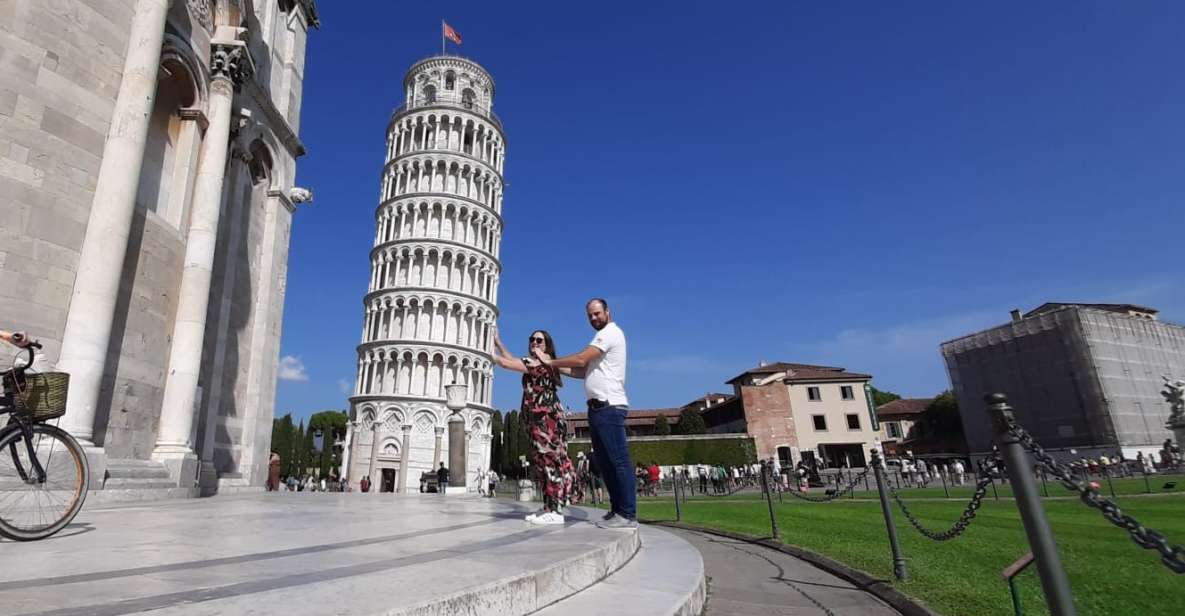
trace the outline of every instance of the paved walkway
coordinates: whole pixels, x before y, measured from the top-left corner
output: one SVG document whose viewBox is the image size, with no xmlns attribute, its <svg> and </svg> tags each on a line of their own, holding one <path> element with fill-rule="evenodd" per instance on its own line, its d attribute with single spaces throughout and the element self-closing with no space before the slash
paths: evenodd
<svg viewBox="0 0 1185 616">
<path fill-rule="evenodd" d="M 714 535 L 677 529 L 666 529 L 692 543 L 702 554 L 709 582 L 709 592 L 705 616 L 745 616 L 749 615 L 804 616 L 826 615 L 845 616 L 900 616 L 898 612 L 872 595 L 856 588 L 851 584 L 790 555 L 757 545 Z"/>
<path fill-rule="evenodd" d="M 597 512 L 573 508 L 565 526 L 537 527 L 521 520 L 529 504 L 462 496 L 295 493 L 259 494 L 84 509 L 73 524 L 52 539 L 31 543 L 0 542 L 0 615 L 109 616 L 138 613 L 216 616 L 241 614 L 287 616 L 396 614 L 526 614 L 582 589 L 630 560 L 638 545 L 636 532 L 598 529 L 587 520 Z"/>
</svg>

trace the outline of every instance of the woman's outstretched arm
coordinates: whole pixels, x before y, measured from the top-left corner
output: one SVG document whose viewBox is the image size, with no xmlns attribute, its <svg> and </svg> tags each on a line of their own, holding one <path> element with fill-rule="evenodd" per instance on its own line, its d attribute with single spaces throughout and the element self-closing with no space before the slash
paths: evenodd
<svg viewBox="0 0 1185 616">
<path fill-rule="evenodd" d="M 505 346 L 500 338 L 496 326 L 493 331 L 495 351 L 493 358 L 498 365 L 505 369 L 522 373 L 526 373 L 528 368 L 521 359 L 513 356 Z"/>
</svg>

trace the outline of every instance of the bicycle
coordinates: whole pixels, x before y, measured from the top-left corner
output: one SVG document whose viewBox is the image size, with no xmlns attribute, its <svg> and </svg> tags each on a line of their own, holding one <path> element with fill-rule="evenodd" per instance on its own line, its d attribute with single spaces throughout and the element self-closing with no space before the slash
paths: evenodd
<svg viewBox="0 0 1185 616">
<path fill-rule="evenodd" d="M 0 535 L 16 541 L 32 541 L 50 537 L 65 528 L 81 510 L 87 494 L 89 468 L 82 446 L 64 430 L 46 422 L 64 415 L 69 376 L 64 373 L 31 373 L 36 349 L 42 349 L 37 341 L 28 341 L 20 334 L 9 335 L 5 332 L 5 339 L 25 347 L 29 360 L 21 367 L 15 362 L 11 369 L 3 374 L 4 393 L 0 398 L 0 416 L 9 415 L 8 423 L 0 428 Z"/>
</svg>

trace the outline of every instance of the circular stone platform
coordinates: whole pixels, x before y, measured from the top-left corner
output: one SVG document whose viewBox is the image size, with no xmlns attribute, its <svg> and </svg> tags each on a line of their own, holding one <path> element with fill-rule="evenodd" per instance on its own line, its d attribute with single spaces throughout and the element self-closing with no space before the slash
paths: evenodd
<svg viewBox="0 0 1185 616">
<path fill-rule="evenodd" d="M 37 543 L 0 542 L 0 603 L 8 615 L 96 616 L 148 612 L 174 614 L 356 614 L 360 615 L 529 614 L 601 582 L 636 556 L 641 542 L 639 531 L 599 529 L 587 521 L 601 512 L 573 507 L 565 526 L 539 527 L 525 524 L 526 504 L 467 496 L 307 493 L 278 493 L 88 508 L 59 536 Z"/>
</svg>

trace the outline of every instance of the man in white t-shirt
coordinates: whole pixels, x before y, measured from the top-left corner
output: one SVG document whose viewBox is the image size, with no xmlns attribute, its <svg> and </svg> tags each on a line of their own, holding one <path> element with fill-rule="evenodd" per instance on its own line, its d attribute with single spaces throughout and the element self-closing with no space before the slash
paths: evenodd
<svg viewBox="0 0 1185 616">
<path fill-rule="evenodd" d="M 588 407 L 588 419 L 594 454 L 610 497 L 611 510 L 598 525 L 603 528 L 636 528 L 636 479 L 626 440 L 625 422 L 628 411 L 628 401 L 625 391 L 627 348 L 625 335 L 613 320 L 605 299 L 597 298 L 586 303 L 587 320 L 597 333 L 585 349 L 573 355 L 551 359 L 537 346 L 534 351 L 540 360 L 556 368 L 566 375 L 584 380 Z"/>
</svg>

